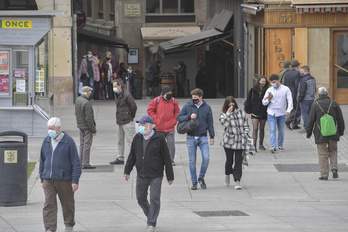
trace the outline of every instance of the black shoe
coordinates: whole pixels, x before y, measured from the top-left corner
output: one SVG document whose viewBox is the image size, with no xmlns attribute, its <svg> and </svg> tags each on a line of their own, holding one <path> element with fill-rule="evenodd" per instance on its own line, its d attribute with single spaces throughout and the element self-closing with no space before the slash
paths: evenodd
<svg viewBox="0 0 348 232">
<path fill-rule="evenodd" d="M 200 183 L 200 187 L 203 189 L 207 189 L 205 188 L 207 187 L 203 178 L 198 178 L 198 182 Z"/>
<path fill-rule="evenodd" d="M 124 164 L 124 161 L 120 160 L 118 158 L 114 161 L 113 161 L 109 163 L 113 165 Z"/>
<path fill-rule="evenodd" d="M 334 178 L 338 178 L 338 173 L 337 169 L 332 169 L 333 177 Z"/>
<path fill-rule="evenodd" d="M 94 169 L 97 167 L 93 166 L 92 166 L 88 164 L 89 165 L 86 165 L 82 166 L 82 169 Z"/>
<path fill-rule="evenodd" d="M 257 148 L 256 144 L 254 144 L 255 152 L 257 152 Z"/>
<path fill-rule="evenodd" d="M 301 126 L 300 128 L 297 124 L 296 126 L 293 126 L 292 129 L 301 129 Z"/>
<path fill-rule="evenodd" d="M 266 150 L 266 148 L 262 145 L 264 144 L 260 144 L 259 146 L 259 150 Z"/>
<path fill-rule="evenodd" d="M 288 129 L 292 130 L 291 126 L 289 126 L 291 125 L 287 123 L 285 124 Z"/>
<path fill-rule="evenodd" d="M 319 180 L 328 180 L 328 177 L 319 177 Z"/>
<path fill-rule="evenodd" d="M 197 190 L 197 182 L 193 182 L 192 185 L 191 190 Z"/>
</svg>

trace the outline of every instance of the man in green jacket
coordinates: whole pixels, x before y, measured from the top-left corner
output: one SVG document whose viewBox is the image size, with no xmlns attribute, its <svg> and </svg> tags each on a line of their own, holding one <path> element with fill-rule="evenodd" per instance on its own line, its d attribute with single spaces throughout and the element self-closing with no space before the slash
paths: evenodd
<svg viewBox="0 0 348 232">
<path fill-rule="evenodd" d="M 90 152 L 92 144 L 93 136 L 95 136 L 97 131 L 96 130 L 96 124 L 94 118 L 94 114 L 92 106 L 89 100 L 91 94 L 93 90 L 90 86 L 85 86 L 81 89 L 82 93 L 76 100 L 75 105 L 75 113 L 77 124 L 77 126 L 80 130 L 80 149 L 79 154 L 82 165 L 82 169 L 95 169 L 96 167 L 90 165 Z"/>
<path fill-rule="evenodd" d="M 284 85 L 285 81 L 285 73 L 291 69 L 291 62 L 289 61 L 285 61 L 283 64 L 284 68 L 280 73 L 279 75 L 280 83 Z"/>
</svg>

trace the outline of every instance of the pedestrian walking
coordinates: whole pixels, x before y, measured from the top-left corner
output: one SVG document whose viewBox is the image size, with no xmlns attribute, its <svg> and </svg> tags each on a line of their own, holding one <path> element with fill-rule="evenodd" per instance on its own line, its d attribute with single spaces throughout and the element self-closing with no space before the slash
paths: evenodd
<svg viewBox="0 0 348 232">
<path fill-rule="evenodd" d="M 287 119 L 286 121 L 286 125 L 290 130 L 295 129 L 302 129 L 297 125 L 300 123 L 301 113 L 301 109 L 297 101 L 297 94 L 299 82 L 301 78 L 300 71 L 300 64 L 297 60 L 293 60 L 291 63 L 291 70 L 290 70 L 284 74 L 284 85 L 288 87 L 290 89 L 293 99 L 293 109 L 290 115 Z M 291 126 L 292 123 L 292 128 Z"/>
<path fill-rule="evenodd" d="M 79 154 L 82 165 L 82 169 L 93 169 L 97 167 L 90 165 L 90 154 L 93 138 L 96 134 L 97 130 L 96 129 L 96 124 L 94 119 L 94 115 L 93 108 L 89 100 L 93 89 L 85 85 L 82 89 L 81 97 L 80 95 L 76 100 L 75 105 L 75 113 L 77 125 L 80 131 L 80 149 Z"/>
<path fill-rule="evenodd" d="M 134 134 L 134 125 L 133 120 L 136 114 L 137 106 L 131 94 L 128 90 L 124 89 L 124 82 L 120 79 L 116 79 L 113 84 L 113 92 L 115 93 L 116 113 L 116 123 L 118 127 L 118 154 L 117 159 L 109 163 L 114 165 L 120 164 L 124 164 L 125 140 L 130 148 Z"/>
<path fill-rule="evenodd" d="M 292 95 L 290 89 L 286 86 L 280 84 L 279 77 L 277 74 L 272 74 L 269 79 L 272 87 L 268 88 L 262 101 L 263 105 L 267 106 L 267 118 L 269 126 L 270 132 L 270 152 L 273 153 L 276 151 L 277 146 L 277 142 L 276 138 L 277 130 L 278 128 L 278 150 L 283 153 L 284 149 L 283 143 L 284 141 L 284 129 L 286 120 L 290 115 L 290 113 L 293 108 L 293 100 Z"/>
<path fill-rule="evenodd" d="M 172 95 L 172 89 L 168 86 L 164 86 L 161 95 L 153 99 L 149 105 L 147 111 L 148 115 L 151 116 L 154 121 L 158 133 L 163 135 L 166 139 L 172 164 L 175 167 L 175 137 L 174 139 L 175 131 L 175 127 L 177 123 L 177 117 L 180 111 L 178 102 Z"/>
<path fill-rule="evenodd" d="M 298 93 L 297 100 L 299 103 L 303 120 L 303 129 L 298 132 L 300 133 L 306 133 L 307 123 L 311 107 L 315 99 L 316 87 L 316 82 L 315 78 L 310 75 L 310 68 L 307 66 L 302 66 L 300 71 L 301 77 L 298 89 Z"/>
<path fill-rule="evenodd" d="M 161 68 L 162 64 L 162 62 L 158 60 L 159 61 L 157 61 L 149 66 L 146 71 L 146 82 L 147 92 L 147 96 L 157 96 L 157 91 L 158 85 L 160 82 L 160 74 L 163 69 Z"/>
<path fill-rule="evenodd" d="M 258 130 L 259 132 L 259 150 L 266 150 L 263 145 L 264 137 L 265 131 L 264 133 L 265 126 L 267 119 L 267 106 L 262 105 L 262 100 L 264 97 L 266 92 L 269 87 L 269 83 L 265 76 L 259 76 L 257 84 L 252 88 L 250 90 L 248 94 L 247 98 L 245 102 L 245 112 L 248 114 L 252 121 L 253 129 L 253 140 L 255 148 L 256 149 L 257 140 L 258 136 Z"/>
<path fill-rule="evenodd" d="M 313 132 L 315 137 L 315 142 L 317 146 L 320 170 L 321 176 L 320 174 L 319 180 L 328 180 L 329 172 L 329 160 L 333 176 L 333 178 L 338 178 L 338 167 L 337 148 L 337 144 L 340 139 L 340 137 L 344 135 L 345 125 L 343 116 L 342 111 L 338 103 L 330 99 L 328 95 L 327 89 L 324 87 L 320 87 L 318 90 L 319 97 L 312 106 L 310 112 L 307 124 L 306 133 L 307 131 L 307 138 L 311 137 Z M 322 133 L 324 132 L 323 129 L 322 118 L 326 114 L 331 116 L 335 125 L 330 128 L 336 130 L 336 133 L 331 133 L 331 135 L 324 136 Z"/>
<path fill-rule="evenodd" d="M 192 185 L 191 190 L 197 190 L 197 182 L 199 182 L 202 189 L 206 189 L 207 187 L 204 179 L 209 163 L 210 156 L 209 149 L 209 144 L 212 145 L 214 144 L 214 138 L 215 134 L 213 124 L 213 116 L 211 108 L 203 99 L 203 91 L 197 88 L 191 91 L 192 99 L 183 106 L 177 117 L 178 122 L 187 121 L 198 117 L 199 121 L 199 127 L 191 132 L 187 133 L 187 142 L 189 157 L 189 163 Z M 197 147 L 201 149 L 202 161 L 198 180 L 197 178 L 196 165 Z M 210 136 L 210 140 L 208 143 L 207 132 L 208 131 Z"/>
<path fill-rule="evenodd" d="M 65 232 L 73 231 L 73 228 L 75 224 L 75 206 L 74 193 L 79 189 L 79 179 L 81 175 L 81 164 L 79 159 L 76 145 L 73 139 L 66 133 L 61 130 L 61 122 L 59 118 L 52 117 L 47 123 L 48 131 L 48 135 L 44 140 L 41 147 L 40 158 L 39 173 L 41 181 L 41 185 L 44 191 L 45 197 L 45 201 L 43 209 L 43 218 L 45 230 L 47 232 L 55 232 L 57 228 L 57 215 L 58 209 L 56 196 L 58 195 L 62 208 L 64 223 L 66 227 Z"/>
<path fill-rule="evenodd" d="M 100 81 L 100 73 L 98 65 L 99 65 L 99 59 L 93 55 L 92 51 L 88 51 L 87 55 L 82 59 L 79 69 L 78 76 L 78 80 L 82 82 L 83 82 L 83 86 L 88 86 L 94 89 L 94 83 Z M 92 91 L 91 97 L 93 100 L 94 96 L 94 91 Z"/>
<path fill-rule="evenodd" d="M 230 176 L 232 173 L 235 183 L 235 190 L 241 190 L 242 188 L 240 183 L 242 175 L 242 169 L 243 151 L 246 147 L 248 132 L 249 132 L 248 117 L 246 113 L 241 109 L 239 109 L 238 104 L 232 96 L 228 96 L 225 100 L 222 109 L 219 120 L 224 128 L 223 138 L 220 145 L 224 147 L 225 152 L 226 156 L 225 169 L 225 185 L 228 186 L 230 185 Z"/>
<path fill-rule="evenodd" d="M 184 84 L 186 80 L 186 66 L 183 61 L 179 61 L 179 65 L 178 66 L 173 68 L 176 74 L 176 83 L 178 91 L 177 93 L 177 97 L 185 97 L 184 86 Z"/>
<path fill-rule="evenodd" d="M 132 142 L 130 154 L 129 155 L 124 170 L 124 177 L 127 182 L 130 177 L 130 173 L 135 165 L 137 170 L 136 187 L 136 197 L 139 204 L 147 218 L 147 232 L 152 232 L 156 231 L 157 220 L 160 210 L 160 202 L 161 190 L 164 168 L 166 173 L 167 180 L 170 186 L 174 180 L 174 175 L 168 148 L 164 137 L 159 134 L 154 127 L 154 122 L 152 118 L 146 115 L 136 122 L 139 123 L 139 133 L 136 134 Z M 150 191 L 150 203 L 148 200 L 148 191 Z"/>
<path fill-rule="evenodd" d="M 291 68 L 291 62 L 289 61 L 285 61 L 283 64 L 284 69 L 280 72 L 279 76 L 280 80 L 280 83 L 284 85 L 285 83 L 285 77 L 284 79 L 285 73 L 287 73 Z"/>
<path fill-rule="evenodd" d="M 103 77 L 105 81 L 105 85 L 106 99 L 109 100 L 113 100 L 115 99 L 113 91 L 113 81 L 120 77 L 119 76 L 118 74 L 120 69 L 119 64 L 119 63 L 116 59 L 112 58 L 112 54 L 109 50 L 107 53 L 106 51 L 106 59 L 103 63 L 101 71 L 102 73 L 102 77 Z"/>
</svg>

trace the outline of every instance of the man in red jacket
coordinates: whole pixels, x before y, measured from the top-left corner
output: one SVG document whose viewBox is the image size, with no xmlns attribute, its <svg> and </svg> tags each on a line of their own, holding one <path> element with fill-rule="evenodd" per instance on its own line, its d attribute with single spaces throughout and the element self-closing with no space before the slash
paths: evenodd
<svg viewBox="0 0 348 232">
<path fill-rule="evenodd" d="M 172 97 L 172 89 L 168 86 L 164 86 L 161 95 L 153 99 L 149 105 L 147 111 L 148 115 L 152 117 L 156 126 L 157 131 L 161 134 L 166 138 L 167 144 L 169 151 L 171 160 L 174 167 L 175 165 L 174 159 L 175 157 L 175 141 L 174 137 L 175 131 L 175 127 L 177 123 L 177 119 L 176 118 L 180 111 L 177 100 Z"/>
</svg>

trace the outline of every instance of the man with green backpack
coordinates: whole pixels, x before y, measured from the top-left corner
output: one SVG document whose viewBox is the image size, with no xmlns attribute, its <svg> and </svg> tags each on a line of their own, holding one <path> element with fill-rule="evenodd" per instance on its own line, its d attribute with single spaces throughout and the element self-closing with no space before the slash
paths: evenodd
<svg viewBox="0 0 348 232">
<path fill-rule="evenodd" d="M 324 87 L 320 87 L 318 90 L 319 97 L 314 103 L 311 108 L 307 124 L 306 132 L 309 139 L 314 131 L 315 141 L 317 145 L 319 160 L 319 164 L 321 172 L 320 180 L 328 180 L 329 172 L 329 161 L 330 159 L 330 164 L 333 175 L 333 178 L 338 178 L 337 159 L 337 142 L 339 141 L 340 137 L 344 135 L 345 124 L 342 112 L 340 107 L 338 103 L 332 100 L 328 96 L 327 89 Z"/>
</svg>

